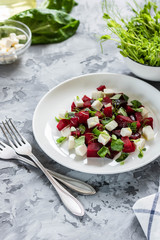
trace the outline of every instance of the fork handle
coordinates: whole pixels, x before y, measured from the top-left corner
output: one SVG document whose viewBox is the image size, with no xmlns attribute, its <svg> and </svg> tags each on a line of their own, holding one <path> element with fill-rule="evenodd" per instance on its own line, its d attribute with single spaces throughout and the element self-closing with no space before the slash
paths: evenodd
<svg viewBox="0 0 160 240">
<path fill-rule="evenodd" d="M 62 182 L 65 185 L 71 189 L 80 193 L 80 194 L 91 195 L 95 194 L 96 192 L 92 186 L 84 182 L 77 179 L 66 176 L 56 172 L 52 170 L 50 170 L 46 168 L 49 173 L 58 180 Z M 35 167 L 37 167 L 37 165 L 32 161 L 22 156 L 18 155 L 15 157 L 22 161 L 27 163 Z"/>
<path fill-rule="evenodd" d="M 54 187 L 62 201 L 68 210 L 69 210 L 74 214 L 78 216 L 83 216 L 84 214 L 84 209 L 81 203 L 72 195 L 64 188 L 54 179 L 40 162 L 33 154 L 34 153 L 32 153 L 28 155 L 34 162 L 42 171 Z"/>
</svg>

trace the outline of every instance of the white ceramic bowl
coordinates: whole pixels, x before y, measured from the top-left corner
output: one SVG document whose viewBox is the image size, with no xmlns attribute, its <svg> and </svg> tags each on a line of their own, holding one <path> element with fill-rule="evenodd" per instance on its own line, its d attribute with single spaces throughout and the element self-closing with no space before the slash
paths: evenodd
<svg viewBox="0 0 160 240">
<path fill-rule="evenodd" d="M 31 39 L 32 35 L 30 29 L 23 23 L 18 21 L 12 20 L 6 20 L 4 21 L 0 21 L 0 39 L 3 38 L 8 37 L 10 33 L 14 33 L 17 35 L 25 35 L 27 39 L 22 42 L 20 42 L 24 44 L 25 45 L 21 48 L 14 51 L 16 52 L 7 54 L 4 55 L 0 53 L 0 64 L 9 64 L 16 61 L 19 57 L 21 57 L 24 53 L 29 47 L 31 44 Z"/>
<path fill-rule="evenodd" d="M 137 76 L 143 79 L 151 81 L 160 81 L 160 67 L 157 67 L 144 65 L 133 60 L 129 58 L 125 57 L 124 60 L 127 66 L 131 71 L 132 72 Z"/>
</svg>

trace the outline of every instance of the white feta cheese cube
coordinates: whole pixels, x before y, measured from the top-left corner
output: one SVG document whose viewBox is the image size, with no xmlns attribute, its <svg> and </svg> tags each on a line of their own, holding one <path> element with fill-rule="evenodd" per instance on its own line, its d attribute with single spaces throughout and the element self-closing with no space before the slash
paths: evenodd
<svg viewBox="0 0 160 240">
<path fill-rule="evenodd" d="M 121 136 L 125 137 L 126 136 L 130 137 L 132 134 L 132 130 L 128 127 L 126 128 L 122 128 L 120 132 Z"/>
<path fill-rule="evenodd" d="M 11 47 L 12 43 L 12 41 L 8 38 L 2 38 L 1 41 L 2 46 L 3 46 L 8 49 Z"/>
<path fill-rule="evenodd" d="M 98 116 L 94 116 L 96 117 L 91 117 L 88 119 L 87 120 L 88 128 L 91 128 L 95 126 L 99 123 L 99 119 Z"/>
<path fill-rule="evenodd" d="M 75 144 L 75 137 L 73 136 L 69 136 L 68 143 L 68 148 L 69 150 L 74 148 Z"/>
<path fill-rule="evenodd" d="M 104 98 L 103 97 L 104 95 L 102 91 L 94 91 L 96 92 L 92 92 L 92 99 Z"/>
<path fill-rule="evenodd" d="M 149 140 L 153 140 L 154 138 L 154 132 L 151 126 L 147 126 L 143 127 L 142 131 L 143 135 L 145 138 L 145 139 L 149 141 Z"/>
<path fill-rule="evenodd" d="M 115 92 L 113 89 L 106 89 L 108 88 L 104 89 L 104 95 L 109 97 L 113 95 Z"/>
<path fill-rule="evenodd" d="M 140 107 L 141 110 L 142 108 L 142 110 L 141 114 L 143 118 L 147 118 L 148 116 L 149 111 L 145 108 L 144 107 Z"/>
<path fill-rule="evenodd" d="M 69 137 L 71 133 L 70 127 L 66 126 L 68 127 L 63 128 L 61 131 L 61 135 L 64 137 Z"/>
<path fill-rule="evenodd" d="M 65 118 L 66 113 L 67 113 L 69 112 L 65 109 L 61 109 L 58 116 L 60 120 L 61 119 Z"/>
<path fill-rule="evenodd" d="M 12 43 L 11 42 L 11 46 L 15 46 L 14 45 L 19 43 L 19 38 L 18 40 L 15 36 L 15 38 L 10 38 Z"/>
<path fill-rule="evenodd" d="M 107 107 L 111 107 L 112 105 L 113 104 L 109 103 L 103 106 Z"/>
<path fill-rule="evenodd" d="M 12 39 L 17 37 L 15 33 L 10 33 L 9 37 Z"/>
<path fill-rule="evenodd" d="M 74 102 L 77 108 L 78 107 L 83 107 L 84 102 L 83 101 L 80 97 L 79 99 L 79 96 L 75 96 L 74 98 Z"/>
<path fill-rule="evenodd" d="M 14 47 L 16 50 L 20 49 L 24 47 L 24 44 L 15 44 Z"/>
<path fill-rule="evenodd" d="M 104 130 L 99 136 L 98 138 L 98 142 L 104 144 L 102 145 L 106 145 L 109 141 L 111 138 L 107 131 Z"/>
<path fill-rule="evenodd" d="M 84 156 L 86 154 L 87 150 L 87 148 L 85 144 L 78 146 L 75 148 L 75 153 L 80 156 Z"/>
<path fill-rule="evenodd" d="M 110 121 L 107 125 L 106 123 L 105 128 L 109 131 L 111 131 L 115 129 L 118 125 L 116 121 L 114 120 Z"/>
<path fill-rule="evenodd" d="M 96 100 L 92 103 L 91 107 L 96 110 L 99 111 L 100 111 L 103 106 L 103 105 L 99 100 Z"/>
<path fill-rule="evenodd" d="M 144 148 L 145 146 L 145 142 L 146 142 L 144 138 L 140 137 L 142 138 L 140 138 L 136 140 L 134 140 L 134 145 L 135 143 L 136 149 L 138 149 L 139 150 Z"/>
<path fill-rule="evenodd" d="M 7 53 L 7 49 L 3 47 L 0 51 L 1 56 L 2 55 L 6 55 Z"/>
<path fill-rule="evenodd" d="M 17 38 L 20 40 L 26 40 L 26 35 L 22 34 L 21 35 L 17 35 Z"/>
</svg>

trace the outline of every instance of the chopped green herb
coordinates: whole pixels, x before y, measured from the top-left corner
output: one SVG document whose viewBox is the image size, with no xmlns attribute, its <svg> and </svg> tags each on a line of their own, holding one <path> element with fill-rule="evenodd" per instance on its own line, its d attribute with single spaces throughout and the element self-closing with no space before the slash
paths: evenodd
<svg viewBox="0 0 160 240">
<path fill-rule="evenodd" d="M 138 112 L 142 112 L 144 110 L 141 108 L 132 108 L 134 111 Z"/>
<path fill-rule="evenodd" d="M 63 137 L 63 136 L 59 138 L 55 141 L 59 144 L 65 141 L 66 139 L 66 137 Z"/>
<path fill-rule="evenodd" d="M 133 108 L 140 108 L 138 107 L 142 106 L 141 102 L 137 101 L 139 100 L 134 100 L 132 101 L 131 101 Z"/>
<path fill-rule="evenodd" d="M 104 126 L 113 120 L 112 118 L 107 118 L 103 120 L 101 120 L 101 122 Z"/>
<path fill-rule="evenodd" d="M 68 112 L 68 117 L 75 117 L 75 112 Z"/>
<path fill-rule="evenodd" d="M 97 136 L 99 136 L 102 132 L 101 131 L 96 128 L 98 127 L 96 127 L 92 130 L 92 134 L 93 133 Z"/>
<path fill-rule="evenodd" d="M 123 148 L 124 143 L 123 142 L 121 139 L 117 139 L 117 140 L 112 139 L 111 145 L 111 149 L 114 151 L 121 151 Z"/>
<path fill-rule="evenodd" d="M 117 136 L 113 134 L 112 133 L 112 138 L 113 140 L 117 140 Z"/>
<path fill-rule="evenodd" d="M 129 155 L 129 153 L 126 153 L 122 152 L 119 158 L 115 160 L 118 162 L 121 162 L 125 160 Z"/>
<path fill-rule="evenodd" d="M 84 135 L 86 128 L 83 124 L 82 124 L 80 124 L 79 127 L 78 127 L 82 135 L 83 133 Z"/>
<path fill-rule="evenodd" d="M 114 100 L 118 99 L 123 95 L 121 94 L 117 94 L 112 97 L 110 99 Z"/>
<path fill-rule="evenodd" d="M 103 100 L 103 98 L 99 98 L 96 100 L 99 100 L 101 103 Z"/>
<path fill-rule="evenodd" d="M 122 114 L 124 116 L 128 116 L 126 111 L 123 107 L 120 107 L 119 111 L 118 109 L 118 113 Z"/>
<path fill-rule="evenodd" d="M 75 139 L 75 147 L 77 147 L 84 144 L 85 142 L 85 136 L 80 136 L 79 138 Z"/>
<path fill-rule="evenodd" d="M 56 116 L 55 119 L 58 123 L 60 120 L 60 118 L 59 120 Z"/>
<path fill-rule="evenodd" d="M 102 158 L 103 158 L 107 155 L 105 154 L 109 154 L 110 156 L 110 152 L 108 147 L 104 146 L 96 153 Z"/>
<path fill-rule="evenodd" d="M 120 165 L 124 165 L 125 163 L 125 161 L 121 161 L 120 164 Z"/>
<path fill-rule="evenodd" d="M 128 102 L 129 97 L 127 95 L 123 94 L 123 97 L 126 102 Z"/>
<path fill-rule="evenodd" d="M 80 100 L 79 96 L 76 96 L 76 100 L 79 101 L 80 101 Z"/>
<path fill-rule="evenodd" d="M 143 155 L 143 151 L 146 151 L 146 148 L 140 149 L 142 148 L 139 148 L 139 152 L 138 156 L 139 158 L 143 158 L 144 154 Z"/>
<path fill-rule="evenodd" d="M 133 123 L 128 123 L 128 127 L 132 130 L 133 133 L 136 133 L 137 129 L 137 123 L 135 122 L 131 122 Z"/>
<path fill-rule="evenodd" d="M 96 115 L 94 114 L 98 111 L 95 111 L 89 110 L 90 117 L 91 115 L 92 117 Z"/>
<path fill-rule="evenodd" d="M 65 115 L 65 119 L 69 119 L 70 121 L 71 117 L 69 115 L 68 111 Z"/>
</svg>

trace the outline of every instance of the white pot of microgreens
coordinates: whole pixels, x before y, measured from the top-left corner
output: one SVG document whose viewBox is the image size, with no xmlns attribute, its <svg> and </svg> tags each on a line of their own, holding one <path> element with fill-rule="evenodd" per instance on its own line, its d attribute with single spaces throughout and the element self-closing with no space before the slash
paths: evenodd
<svg viewBox="0 0 160 240">
<path fill-rule="evenodd" d="M 143 79 L 151 81 L 160 81 L 160 67 L 156 66 L 150 66 L 143 64 L 139 63 L 135 61 L 130 58 L 126 57 L 124 57 L 124 60 L 127 66 L 131 71 L 132 72 L 137 76 Z"/>
</svg>

